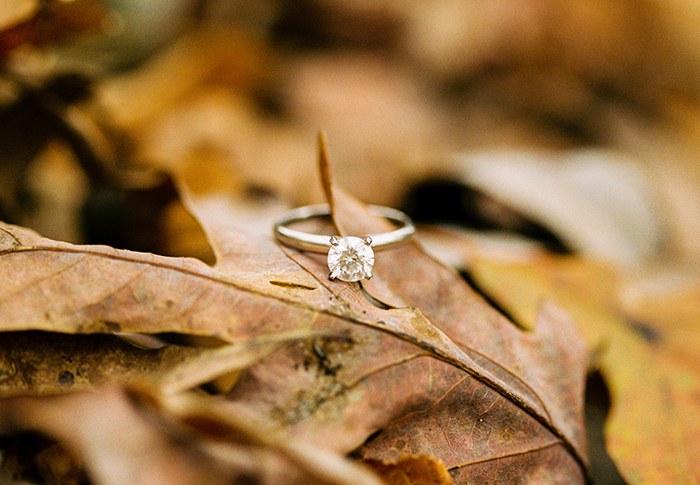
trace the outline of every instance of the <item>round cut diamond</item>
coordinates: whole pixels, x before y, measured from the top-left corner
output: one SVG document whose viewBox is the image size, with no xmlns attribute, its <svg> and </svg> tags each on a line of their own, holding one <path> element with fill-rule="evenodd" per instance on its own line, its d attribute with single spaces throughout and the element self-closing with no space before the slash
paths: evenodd
<svg viewBox="0 0 700 485">
<path fill-rule="evenodd" d="M 341 238 L 332 238 L 332 245 L 329 251 L 327 260 L 330 272 L 330 279 L 338 279 L 348 282 L 352 282 L 371 277 L 371 273 L 374 262 L 374 253 L 370 245 L 371 241 L 368 237 L 364 239 L 356 237 L 349 236 Z"/>
</svg>

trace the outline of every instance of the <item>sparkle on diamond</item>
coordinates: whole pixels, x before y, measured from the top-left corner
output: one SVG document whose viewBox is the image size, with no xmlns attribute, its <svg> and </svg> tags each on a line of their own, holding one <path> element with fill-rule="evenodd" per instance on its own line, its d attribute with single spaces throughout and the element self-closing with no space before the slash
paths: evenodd
<svg viewBox="0 0 700 485">
<path fill-rule="evenodd" d="M 371 273 L 374 262 L 374 252 L 368 243 L 363 239 L 357 237 L 347 236 L 349 237 L 338 238 L 337 243 L 331 246 L 327 258 L 331 279 L 338 279 L 348 282 L 352 282 L 371 277 Z"/>
</svg>

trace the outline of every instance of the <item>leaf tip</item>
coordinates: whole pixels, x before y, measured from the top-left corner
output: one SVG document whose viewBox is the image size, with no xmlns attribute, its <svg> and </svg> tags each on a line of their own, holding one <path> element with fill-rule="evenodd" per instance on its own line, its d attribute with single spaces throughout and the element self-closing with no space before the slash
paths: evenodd
<svg viewBox="0 0 700 485">
<path fill-rule="evenodd" d="M 321 184 L 327 201 L 332 206 L 333 202 L 332 183 L 332 179 L 329 160 L 327 137 L 325 130 L 319 130 L 318 135 L 318 166 L 321 180 Z"/>
</svg>

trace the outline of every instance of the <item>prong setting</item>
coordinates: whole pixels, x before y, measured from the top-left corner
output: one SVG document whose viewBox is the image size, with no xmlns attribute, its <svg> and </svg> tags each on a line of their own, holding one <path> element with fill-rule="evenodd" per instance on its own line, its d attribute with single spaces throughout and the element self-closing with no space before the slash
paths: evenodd
<svg viewBox="0 0 700 485">
<path fill-rule="evenodd" d="M 337 238 L 334 245 L 331 237 L 331 246 L 328 252 L 327 260 L 330 273 L 328 277 L 332 280 L 337 279 L 348 282 L 354 282 L 371 277 L 374 260 L 374 253 L 369 243 L 367 243 L 366 238 L 361 238 L 350 236 Z"/>
</svg>

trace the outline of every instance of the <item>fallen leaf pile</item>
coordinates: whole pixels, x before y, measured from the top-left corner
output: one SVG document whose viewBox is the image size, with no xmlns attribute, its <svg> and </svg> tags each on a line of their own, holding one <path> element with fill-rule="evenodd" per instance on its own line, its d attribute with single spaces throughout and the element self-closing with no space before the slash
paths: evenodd
<svg viewBox="0 0 700 485">
<path fill-rule="evenodd" d="M 0 484 L 322 484 L 326 485 L 571 484 L 688 484 L 700 482 L 700 265 L 700 167 L 696 159 L 700 106 L 700 66 L 694 22 L 700 11 L 688 1 L 562 2 L 335 2 L 331 0 L 236 2 L 221 0 L 158 2 L 79 0 L 13 0 L 0 8 Z M 355 284 L 329 279 L 326 255 L 289 248 L 273 238 L 273 222 L 293 206 L 327 202 L 331 215 L 299 223 L 309 232 L 340 236 L 384 233 L 394 226 L 373 213 L 368 203 L 397 207 L 415 217 L 418 233 L 404 244 L 377 252 L 372 279 Z"/>
</svg>

